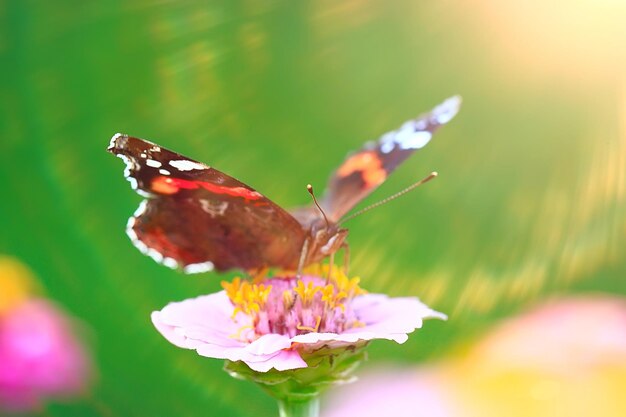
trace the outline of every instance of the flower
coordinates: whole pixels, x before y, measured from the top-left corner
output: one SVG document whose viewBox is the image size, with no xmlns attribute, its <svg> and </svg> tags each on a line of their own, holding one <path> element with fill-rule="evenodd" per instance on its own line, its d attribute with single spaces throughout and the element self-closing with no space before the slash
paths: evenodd
<svg viewBox="0 0 626 417">
<path fill-rule="evenodd" d="M 518 316 L 512 317 L 497 325 L 474 343 L 461 349 L 452 349 L 453 355 L 428 366 L 395 368 L 387 365 L 365 375 L 357 386 L 342 388 L 332 392 L 324 415 L 328 417 L 352 416 L 371 417 L 383 415 L 443 417 L 466 416 L 472 417 L 509 416 L 623 416 L 626 409 L 626 397 L 622 394 L 626 385 L 626 298 L 612 295 L 590 294 L 552 300 Z"/>
<path fill-rule="evenodd" d="M 77 394 L 82 391 L 89 376 L 89 362 L 83 347 L 75 335 L 71 322 L 61 310 L 53 304 L 43 299 L 35 299 L 24 303 L 0 320 L 0 402 L 6 409 L 31 409 L 37 406 L 44 397 L 65 397 Z"/>
<path fill-rule="evenodd" d="M 36 281 L 30 269 L 16 259 L 6 256 L 0 255 L 0 288 L 3 288 L 0 292 L 0 316 L 10 311 L 21 303 L 29 298 L 37 289 Z"/>
<path fill-rule="evenodd" d="M 252 370 L 258 372 L 293 370 L 319 364 L 319 358 L 348 351 L 355 351 L 374 339 L 389 339 L 401 344 L 408 339 L 407 334 L 422 326 L 422 320 L 429 318 L 447 319 L 445 315 L 431 309 L 416 298 L 391 298 L 381 294 L 368 294 L 360 288 L 358 278 L 348 279 L 337 267 L 329 277 L 327 268 L 314 267 L 300 278 L 290 275 L 268 279 L 253 283 L 237 278 L 231 283 L 223 283 L 224 291 L 168 304 L 164 309 L 152 313 L 152 322 L 165 338 L 178 347 L 197 350 L 198 355 L 243 362 Z"/>
<path fill-rule="evenodd" d="M 0 415 L 4 411 L 30 411 L 40 407 L 45 398 L 67 398 L 83 391 L 90 377 L 91 364 L 83 345 L 76 334 L 76 329 L 73 322 L 59 307 L 47 300 L 33 296 L 30 290 L 35 287 L 26 267 L 14 259 L 0 256 L 0 288 L 9 288 L 11 293 L 4 293 L 0 315 Z"/>
</svg>

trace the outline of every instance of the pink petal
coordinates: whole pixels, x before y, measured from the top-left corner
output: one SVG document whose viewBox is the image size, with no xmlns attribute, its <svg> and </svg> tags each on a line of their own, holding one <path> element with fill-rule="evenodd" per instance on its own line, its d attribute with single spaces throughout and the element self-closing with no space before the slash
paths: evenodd
<svg viewBox="0 0 626 417">
<path fill-rule="evenodd" d="M 306 345 L 310 349 L 316 349 L 326 344 L 329 348 L 335 348 L 343 346 L 352 345 L 360 341 L 367 341 L 377 339 L 384 339 L 394 341 L 401 344 L 408 340 L 408 335 L 405 333 L 389 333 L 365 331 L 357 332 L 337 334 L 333 333 L 309 333 L 296 336 L 291 339 L 294 342 Z"/>
<path fill-rule="evenodd" d="M 384 295 L 378 294 L 369 294 L 354 298 L 352 306 L 356 315 L 365 325 L 364 327 L 350 329 L 348 333 L 361 333 L 370 331 L 376 333 L 392 334 L 395 333 L 408 333 L 422 326 L 422 319 L 435 318 L 446 320 L 447 316 L 431 309 L 416 298 L 411 297 L 399 298 L 390 298 Z"/>
<path fill-rule="evenodd" d="M 266 372 L 273 368 L 280 370 L 286 370 L 306 367 L 307 365 L 298 352 L 294 350 L 281 350 L 271 354 L 259 355 L 252 354 L 244 348 L 225 348 L 209 344 L 198 347 L 197 351 L 201 356 L 245 362 L 251 369 L 261 372 Z"/>
<path fill-rule="evenodd" d="M 263 336 L 249 344 L 241 342 L 235 341 L 237 343 L 230 346 L 219 345 L 214 343 L 207 343 L 196 346 L 199 355 L 232 360 L 232 361 L 241 360 L 254 362 L 265 361 L 282 350 L 290 348 L 291 344 L 289 337 L 287 336 L 275 334 L 269 334 Z"/>
<path fill-rule="evenodd" d="M 153 323 L 168 341 L 179 347 L 193 349 L 205 343 L 216 344 L 222 346 L 239 346 L 243 344 L 235 340 L 232 335 L 237 333 L 245 324 L 240 320 L 233 320 L 232 315 L 234 309 L 223 290 L 217 293 L 185 300 L 180 302 L 170 303 L 159 312 L 153 312 L 152 317 Z"/>
<path fill-rule="evenodd" d="M 266 372 L 273 368 L 279 371 L 301 368 L 307 368 L 307 363 L 303 360 L 298 352 L 294 350 L 283 350 L 266 361 L 253 363 L 246 362 L 251 369 L 260 372 Z"/>
<path fill-rule="evenodd" d="M 195 328 L 210 329 L 222 333 L 229 333 L 241 326 L 237 322 L 232 320 L 232 315 L 234 308 L 223 290 L 220 292 L 176 302 L 170 303 L 161 310 L 162 314 L 162 321 L 173 326 L 188 328 Z"/>
<path fill-rule="evenodd" d="M 407 334 L 422 326 L 422 319 L 433 318 L 447 319 L 445 315 L 429 308 L 416 298 L 391 298 L 381 294 L 369 294 L 358 297 L 353 300 L 352 307 L 358 319 L 365 324 L 361 327 L 354 327 L 341 334 L 329 333 L 311 333 L 294 336 L 291 341 L 307 345 L 310 350 L 325 345 L 332 347 L 353 344 L 359 341 L 366 341 L 376 339 L 385 339 L 394 341 L 398 343 L 404 343 L 408 338 Z"/>
<path fill-rule="evenodd" d="M 220 345 L 213 343 L 207 343 L 196 346 L 197 353 L 204 356 L 236 361 L 240 360 L 248 362 L 261 362 L 267 360 L 281 351 L 281 350 L 290 348 L 291 344 L 289 337 L 287 336 L 275 334 L 269 334 L 263 336 L 249 344 L 238 341 L 236 345 L 228 346 Z"/>
<path fill-rule="evenodd" d="M 291 347 L 291 341 L 289 337 L 285 335 L 275 334 L 266 334 L 251 343 L 246 349 L 249 353 L 256 355 L 263 355 L 272 354 L 284 349 L 287 349 Z"/>
<path fill-rule="evenodd" d="M 273 334 L 264 335 L 251 343 L 242 342 L 233 337 L 242 326 L 242 321 L 232 320 L 233 307 L 223 291 L 218 293 L 168 304 L 162 311 L 153 312 L 151 317 L 156 329 L 169 341 L 180 348 L 195 349 L 200 356 L 237 361 L 244 361 L 252 367 L 269 370 L 274 367 L 282 369 L 292 369 L 296 367 L 302 367 L 306 365 L 297 352 L 282 351 L 291 347 L 291 342 L 288 336 Z"/>
<path fill-rule="evenodd" d="M 277 353 L 262 355 L 256 355 L 251 353 L 246 350 L 246 345 L 242 344 L 239 346 L 227 347 L 208 343 L 197 346 L 196 350 L 199 355 L 219 359 L 226 359 L 232 361 L 259 362 L 266 361 Z"/>
<path fill-rule="evenodd" d="M 170 325 L 165 324 L 161 319 L 161 311 L 156 311 L 151 314 L 151 318 L 152 322 L 159 332 L 171 343 L 178 347 L 187 348 L 187 339 L 180 332 L 176 332 L 178 328 Z"/>
</svg>

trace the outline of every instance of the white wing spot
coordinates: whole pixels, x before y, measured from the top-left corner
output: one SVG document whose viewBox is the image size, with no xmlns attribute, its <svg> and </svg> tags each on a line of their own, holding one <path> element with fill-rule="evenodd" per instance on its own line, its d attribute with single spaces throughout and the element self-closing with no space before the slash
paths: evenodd
<svg viewBox="0 0 626 417">
<path fill-rule="evenodd" d="M 383 142 L 380 149 L 382 152 L 386 154 L 391 152 L 395 147 L 395 144 L 392 142 L 394 141 L 385 141 L 387 142 Z"/>
<path fill-rule="evenodd" d="M 140 156 L 145 159 L 146 157 L 147 159 L 147 155 L 145 153 L 141 153 Z"/>
<path fill-rule="evenodd" d="M 184 273 L 189 273 L 189 274 L 206 272 L 210 271 L 214 269 L 214 264 L 209 261 L 201 263 L 191 264 L 190 264 L 184 267 L 183 270 Z"/>
<path fill-rule="evenodd" d="M 395 132 L 395 136 L 394 136 L 383 143 L 391 143 L 399 145 L 401 149 L 418 149 L 423 147 L 430 141 L 432 134 L 428 131 L 416 131 L 413 123 L 405 123 L 401 129 Z"/>
<path fill-rule="evenodd" d="M 453 96 L 434 108 L 429 115 L 405 122 L 398 130 L 387 133 L 382 136 L 379 141 L 380 151 L 386 154 L 392 152 L 398 145 L 402 150 L 419 149 L 425 146 L 432 139 L 432 133 L 429 128 L 429 124 L 433 127 L 447 123 L 457 114 L 461 104 L 461 96 Z"/>
<path fill-rule="evenodd" d="M 159 169 L 159 173 L 163 175 L 169 176 L 171 174 L 168 170 L 164 169 Z"/>
<path fill-rule="evenodd" d="M 419 149 L 425 146 L 430 140 L 432 136 L 431 132 L 427 131 L 418 131 L 402 137 L 396 140 L 399 144 L 402 149 Z"/>
<path fill-rule="evenodd" d="M 135 247 L 143 254 L 149 256 L 157 262 L 167 267 L 174 269 L 178 267 L 178 262 L 174 259 L 170 257 L 166 257 L 153 248 L 149 248 L 146 244 L 139 239 L 136 233 L 133 229 L 137 218 L 141 216 L 146 211 L 148 200 L 143 200 L 134 213 L 128 220 L 126 228 L 126 233 Z"/>
<path fill-rule="evenodd" d="M 132 225 L 134 225 L 135 219 L 140 216 L 144 214 L 147 207 L 147 200 L 142 200 L 139 205 L 138 207 L 133 214 L 133 215 L 134 216 L 129 219 L 129 226 L 131 222 L 132 220 Z"/>
<path fill-rule="evenodd" d="M 212 218 L 215 218 L 217 216 L 223 216 L 229 204 L 227 201 L 219 202 L 214 202 L 210 200 L 203 199 L 199 199 L 202 210 L 211 215 Z"/>
<path fill-rule="evenodd" d="M 180 171 L 203 170 L 208 169 L 205 165 L 195 162 L 187 160 L 174 160 L 169 162 L 169 166 L 170 165 Z"/>
<path fill-rule="evenodd" d="M 428 123 L 426 119 L 416 119 L 414 123 L 415 130 L 423 130 L 427 129 L 428 125 Z"/>
<path fill-rule="evenodd" d="M 172 269 L 176 269 L 178 266 L 178 262 L 172 258 L 168 257 L 164 257 L 161 261 L 163 265 Z"/>
<path fill-rule="evenodd" d="M 120 133 L 116 133 L 111 139 L 109 145 L 109 149 L 111 149 L 115 148 L 115 142 L 116 142 L 118 138 L 126 136 L 126 135 Z"/>
<path fill-rule="evenodd" d="M 147 159 L 146 161 L 146 165 L 147 165 L 154 168 L 159 168 L 162 166 L 161 162 L 151 159 Z"/>
<path fill-rule="evenodd" d="M 415 126 L 416 126 L 416 124 L 414 120 L 410 120 L 406 122 L 397 130 L 400 131 L 413 131 L 417 130 Z"/>
<path fill-rule="evenodd" d="M 139 240 L 135 232 L 132 228 L 135 222 L 135 217 L 131 217 L 128 222 L 126 232 L 132 243 L 143 255 L 147 254 L 149 249 L 143 242 Z"/>
<path fill-rule="evenodd" d="M 162 264 L 164 259 L 164 256 L 153 248 L 148 248 L 148 250 L 146 254 L 158 263 Z"/>
<path fill-rule="evenodd" d="M 136 221 L 136 218 L 140 216 L 144 213 L 147 206 L 147 200 L 143 200 L 138 207 L 132 216 L 128 220 L 126 228 L 126 233 L 135 247 L 143 254 L 148 254 L 149 248 L 141 241 L 139 239 L 136 233 L 133 229 Z"/>
<path fill-rule="evenodd" d="M 125 165 L 124 173 L 124 177 L 129 181 L 133 190 L 139 192 L 137 180 L 131 176 L 131 169 L 134 169 L 136 165 L 133 160 L 122 154 L 117 154 L 116 156 L 124 161 Z"/>
<path fill-rule="evenodd" d="M 138 191 L 138 185 L 137 181 L 134 177 L 128 176 L 126 176 L 127 180 L 130 182 L 131 186 L 132 189 Z"/>
<path fill-rule="evenodd" d="M 432 111 L 432 115 L 439 124 L 444 124 L 450 121 L 458 112 L 462 101 L 460 96 L 454 96 L 449 98 L 439 105 Z"/>
</svg>

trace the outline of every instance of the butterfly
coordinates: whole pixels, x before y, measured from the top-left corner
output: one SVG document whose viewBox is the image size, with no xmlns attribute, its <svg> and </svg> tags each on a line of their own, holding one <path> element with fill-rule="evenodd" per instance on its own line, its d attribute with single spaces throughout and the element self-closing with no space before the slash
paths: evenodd
<svg viewBox="0 0 626 417">
<path fill-rule="evenodd" d="M 179 268 L 188 273 L 237 269 L 252 271 L 272 267 L 295 270 L 322 260 L 347 246 L 347 229 L 340 227 L 340 221 L 352 208 L 386 180 L 390 173 L 414 152 L 427 144 L 436 130 L 451 120 L 458 112 L 461 102 L 460 97 L 454 95 L 429 112 L 405 123 L 398 129 L 385 134 L 376 141 L 367 142 L 362 149 L 349 155 L 331 176 L 326 191 L 318 204 L 287 211 L 251 187 L 216 169 L 145 140 L 123 134 L 114 135 L 107 150 L 125 161 L 126 167 L 124 174 L 134 190 L 145 198 L 128 222 L 126 232 L 135 246 L 143 253 L 168 267 Z"/>
</svg>

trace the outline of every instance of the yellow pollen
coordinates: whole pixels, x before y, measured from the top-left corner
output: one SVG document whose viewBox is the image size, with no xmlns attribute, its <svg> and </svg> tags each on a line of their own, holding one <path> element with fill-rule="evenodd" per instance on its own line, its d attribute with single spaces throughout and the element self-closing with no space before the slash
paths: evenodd
<svg viewBox="0 0 626 417">
<path fill-rule="evenodd" d="M 359 285 L 360 281 L 359 277 L 348 278 L 342 268 L 332 268 L 330 276 L 330 283 L 334 285 L 338 292 L 343 292 L 346 294 L 346 298 L 350 298 L 359 295 L 366 294 L 365 290 L 361 289 Z M 328 276 L 329 269 L 329 265 L 325 264 L 313 264 L 304 269 L 303 275 Z"/>
<path fill-rule="evenodd" d="M 295 302 L 295 298 L 293 292 L 290 290 L 284 290 L 282 296 L 283 294 L 283 303 L 285 310 L 290 310 L 293 306 Z"/>
<path fill-rule="evenodd" d="M 347 298 L 347 294 L 343 291 L 336 291 L 336 288 L 331 284 L 327 284 L 322 290 L 322 297 L 321 299 L 325 304 L 327 308 L 332 310 L 339 306 L 345 312 L 345 306 L 342 302 Z"/>
<path fill-rule="evenodd" d="M 316 293 L 321 291 L 322 288 L 313 284 L 313 282 L 310 282 L 305 285 L 300 279 L 293 291 L 299 296 L 303 305 L 309 305 L 313 300 Z"/>
<path fill-rule="evenodd" d="M 239 277 L 235 277 L 232 282 L 233 283 L 230 283 L 226 281 L 221 281 L 221 285 L 224 289 L 231 300 L 235 297 L 240 288 L 241 284 L 241 278 Z"/>
<path fill-rule="evenodd" d="M 263 309 L 266 303 L 272 287 L 263 285 L 253 284 L 236 276 L 231 283 L 223 281 L 221 284 L 235 308 L 233 314 L 234 317 L 239 311 L 249 315 L 256 315 Z"/>
</svg>

